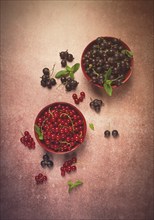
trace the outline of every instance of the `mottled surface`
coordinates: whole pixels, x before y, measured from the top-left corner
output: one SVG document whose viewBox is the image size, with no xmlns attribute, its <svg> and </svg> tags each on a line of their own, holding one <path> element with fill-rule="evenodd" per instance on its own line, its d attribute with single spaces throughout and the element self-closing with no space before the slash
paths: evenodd
<svg viewBox="0 0 154 220">
<path fill-rule="evenodd" d="M 153 119 L 152 115 L 153 109 L 153 56 L 153 6 L 152 1 L 132 1 L 53 1 L 1 1 L 1 140 L 1 159 L 1 220 L 48 220 L 69 219 L 134 220 L 153 220 Z M 78 171 L 62 178 L 59 169 L 66 157 L 52 155 L 55 166 L 52 170 L 42 170 L 39 164 L 43 154 L 42 148 L 37 145 L 36 149 L 30 151 L 18 142 L 21 136 L 20 131 L 29 130 L 33 137 L 33 123 L 38 112 L 46 105 L 56 101 L 65 101 L 73 104 L 72 93 L 66 93 L 63 86 L 56 86 L 52 90 L 44 89 L 40 86 L 40 79 L 42 68 L 46 66 L 51 68 L 56 63 L 55 72 L 60 70 L 59 51 L 67 49 L 75 55 L 74 63 L 79 62 L 84 48 L 87 44 L 98 36 L 111 36 L 120 38 L 129 45 L 134 54 L 135 63 L 132 78 L 120 88 L 114 90 L 113 96 L 109 97 L 101 90 L 91 87 L 83 75 L 80 68 L 75 78 L 80 82 L 76 92 L 85 91 L 86 99 L 78 107 L 85 116 L 88 124 L 92 122 L 95 126 L 95 131 L 88 129 L 85 143 L 76 151 L 77 156 L 80 163 L 77 165 Z M 100 114 L 95 113 L 88 107 L 90 98 L 102 98 L 105 104 Z M 117 139 L 104 139 L 103 134 L 105 129 L 117 129 L 121 136 Z M 82 186 L 68 194 L 67 180 L 77 181 L 78 178 L 84 182 Z M 34 176 L 40 172 L 47 175 L 48 179 L 47 183 L 39 186 L 35 185 Z"/>
</svg>

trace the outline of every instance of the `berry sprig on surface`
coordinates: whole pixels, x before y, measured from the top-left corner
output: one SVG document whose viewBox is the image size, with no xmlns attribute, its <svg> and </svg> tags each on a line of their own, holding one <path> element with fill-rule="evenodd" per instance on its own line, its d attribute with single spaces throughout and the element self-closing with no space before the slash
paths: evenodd
<svg viewBox="0 0 154 220">
<path fill-rule="evenodd" d="M 53 73 L 50 74 L 50 70 L 47 68 L 45 68 L 41 71 L 43 72 L 43 76 L 41 78 L 41 86 L 44 87 L 48 87 L 49 90 L 50 88 L 51 90 L 52 86 L 56 85 L 56 80 L 49 75 L 53 75 L 52 74 L 53 74 L 55 65 L 53 65 L 52 72 Z"/>
<path fill-rule="evenodd" d="M 43 155 L 43 160 L 41 161 L 41 165 L 43 168 L 47 166 L 48 167 L 50 168 L 54 166 L 52 165 L 54 165 L 52 160 L 50 160 L 49 155 L 46 153 L 47 154 Z"/>
<path fill-rule="evenodd" d="M 63 51 L 59 53 L 61 60 L 62 58 L 61 65 L 62 67 L 66 67 L 67 65 L 67 61 L 70 62 L 72 62 L 74 59 L 73 55 L 69 53 L 68 54 L 68 50 L 64 51 Z"/>
<path fill-rule="evenodd" d="M 41 173 L 40 173 L 36 176 L 35 177 L 36 183 L 38 184 L 42 184 L 42 183 L 47 181 L 47 176 L 46 176 Z"/>
<path fill-rule="evenodd" d="M 77 169 L 78 168 L 74 165 L 73 164 L 77 162 L 77 158 L 75 157 L 74 157 L 70 160 L 65 161 L 62 167 L 60 168 L 61 172 L 61 176 L 65 176 L 65 173 L 70 173 L 72 171 L 76 171 Z"/>
<path fill-rule="evenodd" d="M 104 106 L 104 104 L 102 100 L 94 99 L 96 100 L 92 100 L 90 103 L 90 107 L 96 111 L 98 114 L 100 111 L 102 106 Z"/>
<path fill-rule="evenodd" d="M 80 104 L 78 103 L 82 102 L 85 97 L 85 93 L 83 91 L 81 92 L 80 93 L 79 99 L 76 93 L 73 94 L 72 97 L 75 103 L 76 104 Z"/>
<path fill-rule="evenodd" d="M 30 149 L 35 149 L 35 144 L 34 139 L 33 139 L 28 131 L 25 131 L 23 135 L 20 139 L 21 143 L 23 144 Z"/>
</svg>

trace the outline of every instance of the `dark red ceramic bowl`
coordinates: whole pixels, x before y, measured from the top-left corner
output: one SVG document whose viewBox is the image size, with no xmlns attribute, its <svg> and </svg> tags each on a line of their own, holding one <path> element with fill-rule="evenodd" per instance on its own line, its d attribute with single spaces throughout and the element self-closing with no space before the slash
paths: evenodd
<svg viewBox="0 0 154 220">
<path fill-rule="evenodd" d="M 68 103 L 62 102 L 55 102 L 43 108 L 38 114 L 35 120 L 34 129 L 35 136 L 39 145 L 45 149 L 47 151 L 51 153 L 60 154 L 64 154 L 69 153 L 75 150 L 81 145 L 85 138 L 87 128 L 86 121 L 82 113 L 74 106 Z M 36 131 L 36 125 L 37 125 L 43 135 L 43 140 L 40 140 L 39 137 L 38 133 Z"/>
<path fill-rule="evenodd" d="M 94 40 L 87 45 L 82 54 L 81 61 L 81 66 L 83 73 L 87 80 L 91 82 L 92 83 L 91 79 L 86 72 L 85 68 L 83 64 L 83 58 L 85 54 L 89 51 L 96 42 L 97 39 Z M 132 56 L 131 60 L 130 67 L 130 68 L 127 72 L 123 81 L 122 80 L 122 84 L 126 82 L 127 82 L 130 77 L 132 73 L 132 69 L 134 61 Z M 104 39 L 109 40 L 115 39 L 119 40 L 125 49 L 131 51 L 127 44 L 125 43 L 121 40 L 117 38 L 113 37 L 103 37 Z M 104 87 L 98 84 L 94 84 L 94 83 L 92 84 L 100 88 L 102 88 Z M 120 86 L 113 85 L 112 88 L 115 88 Z"/>
</svg>

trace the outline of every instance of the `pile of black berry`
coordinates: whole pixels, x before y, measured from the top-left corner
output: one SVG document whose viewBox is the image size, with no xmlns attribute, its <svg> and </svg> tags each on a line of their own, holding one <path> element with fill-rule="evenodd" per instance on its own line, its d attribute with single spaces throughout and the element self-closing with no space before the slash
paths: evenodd
<svg viewBox="0 0 154 220">
<path fill-rule="evenodd" d="M 50 168 L 53 167 L 53 161 L 51 160 L 50 159 L 48 154 L 45 154 L 43 157 L 43 161 L 41 161 L 41 166 L 44 168 L 46 166 Z"/>
<path fill-rule="evenodd" d="M 91 81 L 95 84 L 102 86 L 105 80 L 104 76 L 107 70 L 111 68 L 112 72 L 109 77 L 109 80 L 112 80 L 112 85 L 117 85 L 117 86 L 121 85 L 124 80 L 127 76 L 127 74 L 131 67 L 132 53 L 132 52 L 128 50 L 121 40 L 117 39 L 118 38 L 106 37 L 98 37 L 90 47 L 84 54 L 82 60 L 82 67 L 86 73 L 91 79 Z"/>
<path fill-rule="evenodd" d="M 67 63 L 67 61 L 70 62 L 72 62 L 74 58 L 72 54 L 68 53 L 67 49 L 66 51 L 63 51 L 59 53 L 60 57 L 62 60 L 61 61 L 61 65 L 62 67 L 66 67 Z"/>
<path fill-rule="evenodd" d="M 103 101 L 101 100 L 96 99 L 90 102 L 90 107 L 96 111 L 97 113 L 100 112 L 101 107 L 104 105 Z"/>
<path fill-rule="evenodd" d="M 50 90 L 52 87 L 52 86 L 56 85 L 56 80 L 54 78 L 50 78 L 50 70 L 48 68 L 44 68 L 42 72 L 43 72 L 43 74 L 41 78 L 41 86 L 44 87 L 48 87 Z"/>
<path fill-rule="evenodd" d="M 63 76 L 62 78 L 61 76 L 61 81 L 64 86 L 65 84 L 66 91 L 70 91 L 75 90 L 79 83 L 80 82 L 78 82 L 74 79 L 73 79 L 70 77 Z"/>
</svg>

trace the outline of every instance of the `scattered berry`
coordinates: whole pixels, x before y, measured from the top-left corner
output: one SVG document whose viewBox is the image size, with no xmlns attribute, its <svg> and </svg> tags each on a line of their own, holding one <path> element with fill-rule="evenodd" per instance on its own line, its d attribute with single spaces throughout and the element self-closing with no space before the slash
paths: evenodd
<svg viewBox="0 0 154 220">
<path fill-rule="evenodd" d="M 25 131 L 23 137 L 20 138 L 21 143 L 23 144 L 30 149 L 35 149 L 35 144 L 34 139 L 33 139 L 28 131 Z"/>
<path fill-rule="evenodd" d="M 66 67 L 67 63 L 65 59 L 64 58 L 61 62 L 61 66 L 64 67 Z"/>
<path fill-rule="evenodd" d="M 81 95 L 84 99 L 85 97 L 85 93 L 84 92 L 80 92 L 80 97 Z"/>
<path fill-rule="evenodd" d="M 110 131 L 108 130 L 107 129 L 104 133 L 104 137 L 110 137 Z"/>
<path fill-rule="evenodd" d="M 50 168 L 53 167 L 54 163 L 53 165 L 53 161 L 51 161 L 48 154 L 46 153 L 47 154 L 43 155 L 43 161 L 41 161 L 41 165 L 43 168 L 47 166 L 48 167 Z"/>
<path fill-rule="evenodd" d="M 73 99 L 77 99 L 77 94 L 74 93 L 72 96 Z"/>
<path fill-rule="evenodd" d="M 47 181 L 47 176 L 46 176 L 41 173 L 39 174 L 37 175 L 39 176 L 35 176 L 35 179 L 37 184 L 41 184 L 45 181 Z"/>
<path fill-rule="evenodd" d="M 60 168 L 61 172 L 61 176 L 65 176 L 65 173 L 70 173 L 72 171 L 76 171 L 76 169 L 77 169 L 75 165 L 71 165 L 77 162 L 77 158 L 75 157 L 74 157 L 70 160 L 65 161 L 62 167 Z"/>
<path fill-rule="evenodd" d="M 84 92 L 80 92 L 80 97 L 78 99 L 77 94 L 74 93 L 72 96 L 73 100 L 74 100 L 75 104 L 80 104 L 78 103 L 82 102 L 85 97 L 85 93 Z"/>
<path fill-rule="evenodd" d="M 112 133 L 113 138 L 114 137 L 118 137 L 119 134 L 117 130 L 113 130 Z"/>
<path fill-rule="evenodd" d="M 48 68 L 44 68 L 42 71 L 44 75 L 42 75 L 41 80 L 41 86 L 44 87 L 48 87 L 46 88 L 51 89 L 52 87 L 52 86 L 56 85 L 56 80 L 54 78 L 50 78 L 50 70 Z M 53 73 L 54 70 L 54 66 L 55 66 L 54 64 L 52 71 Z"/>
<path fill-rule="evenodd" d="M 104 105 L 103 101 L 101 100 L 96 99 L 90 102 L 90 107 L 96 111 L 97 113 L 100 112 L 101 107 Z"/>
</svg>

